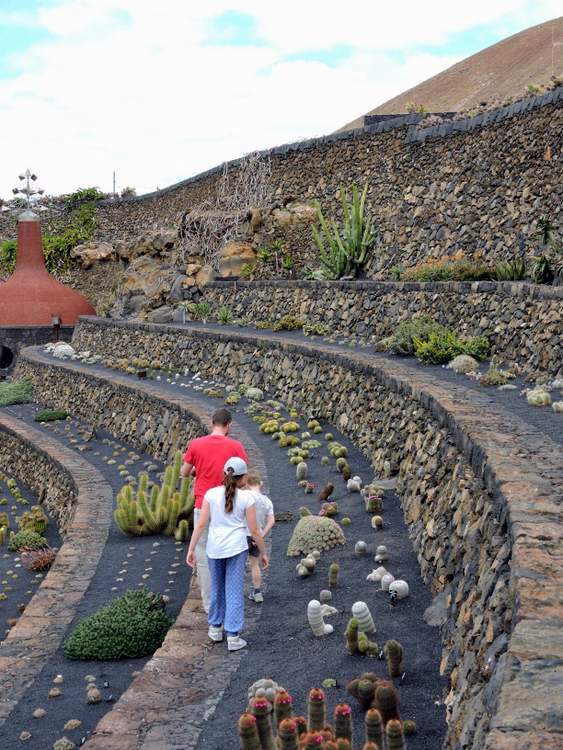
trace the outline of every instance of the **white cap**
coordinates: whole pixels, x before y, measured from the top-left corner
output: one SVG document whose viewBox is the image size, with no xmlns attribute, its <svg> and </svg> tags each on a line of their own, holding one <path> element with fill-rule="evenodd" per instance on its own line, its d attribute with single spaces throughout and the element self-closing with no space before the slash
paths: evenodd
<svg viewBox="0 0 563 750">
<path fill-rule="evenodd" d="M 240 476 L 245 475 L 248 471 L 247 465 L 245 461 L 239 457 L 235 457 L 237 456 L 231 458 L 225 463 L 224 468 L 224 473 L 227 474 L 229 469 L 232 469 L 234 476 Z"/>
</svg>

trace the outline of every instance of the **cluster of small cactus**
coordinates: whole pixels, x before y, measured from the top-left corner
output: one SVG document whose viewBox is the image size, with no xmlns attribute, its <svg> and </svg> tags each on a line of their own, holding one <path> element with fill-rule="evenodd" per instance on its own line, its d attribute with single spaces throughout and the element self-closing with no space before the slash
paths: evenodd
<svg viewBox="0 0 563 750">
<path fill-rule="evenodd" d="M 378 644 L 369 640 L 366 632 L 360 629 L 359 622 L 356 617 L 352 617 L 348 622 L 345 632 L 345 641 L 347 650 L 350 655 L 358 655 L 377 656 L 379 652 Z"/>
<path fill-rule="evenodd" d="M 339 512 L 339 508 L 337 502 L 333 501 L 331 502 L 327 502 L 323 503 L 320 510 L 318 515 L 321 516 L 331 517 L 336 516 Z"/>
<path fill-rule="evenodd" d="M 293 702 L 290 695 L 282 689 L 275 695 L 273 710 L 270 701 L 264 697 L 255 697 L 251 699 L 248 709 L 238 720 L 238 731 L 241 750 L 353 750 L 354 744 L 353 733 L 352 708 L 346 703 L 340 703 L 334 707 L 332 724 L 328 724 L 326 699 L 323 689 L 313 688 L 309 693 L 307 703 L 307 718 L 293 715 Z M 386 719 L 380 709 L 367 705 L 364 726 L 365 741 L 361 745 L 363 750 L 404 750 L 407 722 L 401 722 L 398 712 Z M 373 675 L 368 674 L 365 681 L 372 688 L 369 703 L 375 702 L 377 689 L 371 678 L 383 688 L 388 685 Z"/>
<path fill-rule="evenodd" d="M 383 509 L 383 496 L 384 492 L 383 488 L 375 484 L 370 484 L 363 487 L 361 491 L 364 500 L 366 512 L 371 513 L 380 514 Z"/>
<path fill-rule="evenodd" d="M 22 516 L 17 519 L 18 529 L 23 530 L 33 531 L 39 534 L 43 535 L 48 525 L 48 518 L 40 505 L 34 505 L 28 511 L 24 512 Z"/>
<path fill-rule="evenodd" d="M 131 535 L 163 534 L 173 536 L 179 541 L 185 541 L 189 531 L 189 523 L 193 514 L 194 500 L 192 492 L 192 481 L 190 477 L 180 479 L 180 472 L 182 464 L 182 454 L 178 451 L 175 456 L 174 463 L 166 468 L 164 478 L 160 488 L 154 483 L 149 491 L 149 482 L 147 473 L 143 472 L 139 475 L 138 487 L 135 495 L 130 484 L 124 485 L 117 497 L 117 508 L 114 515 L 117 524 L 124 533 Z M 180 490 L 176 489 L 180 482 Z"/>
<path fill-rule="evenodd" d="M 304 578 L 308 577 L 314 573 L 317 561 L 320 557 L 320 553 L 318 550 L 314 550 L 309 554 L 300 560 L 300 562 L 296 565 L 296 569 L 297 573 L 300 578 Z"/>
<path fill-rule="evenodd" d="M 289 557 L 303 554 L 307 555 L 314 550 L 324 551 L 345 543 L 345 538 L 341 528 L 333 519 L 320 516 L 308 515 L 299 519 L 295 527 L 291 538 L 288 545 L 287 554 Z"/>
<path fill-rule="evenodd" d="M 12 551 L 19 551 L 25 549 L 31 549 L 36 550 L 45 548 L 47 545 L 47 540 L 42 536 L 33 531 L 24 530 L 13 533 L 10 534 L 8 545 L 8 549 Z"/>
<path fill-rule="evenodd" d="M 322 428 L 318 420 L 314 419 L 310 419 L 307 424 L 308 429 L 311 430 L 314 434 L 318 434 L 322 433 Z"/>
<path fill-rule="evenodd" d="M 279 422 L 275 419 L 266 419 L 260 426 L 260 431 L 267 434 L 272 434 L 279 431 Z"/>
</svg>

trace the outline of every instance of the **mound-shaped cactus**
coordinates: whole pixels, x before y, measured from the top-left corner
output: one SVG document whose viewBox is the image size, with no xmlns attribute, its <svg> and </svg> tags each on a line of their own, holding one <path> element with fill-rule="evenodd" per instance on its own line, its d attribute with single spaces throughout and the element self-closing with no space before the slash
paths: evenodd
<svg viewBox="0 0 563 750">
<path fill-rule="evenodd" d="M 345 544 L 345 538 L 341 528 L 335 521 L 328 517 L 324 516 L 314 516 L 313 515 L 303 517 L 299 520 L 295 528 L 289 543 L 287 551 L 287 556 L 296 556 L 302 554 L 307 554 L 316 549 L 321 551 L 331 549 L 337 546 Z"/>
</svg>

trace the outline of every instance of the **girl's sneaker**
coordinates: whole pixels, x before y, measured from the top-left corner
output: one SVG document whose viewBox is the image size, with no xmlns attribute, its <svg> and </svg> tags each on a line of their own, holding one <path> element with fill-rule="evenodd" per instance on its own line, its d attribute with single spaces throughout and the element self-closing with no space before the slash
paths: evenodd
<svg viewBox="0 0 563 750">
<path fill-rule="evenodd" d="M 228 651 L 236 651 L 244 648 L 247 646 L 247 642 L 242 638 L 237 635 L 235 636 L 227 636 L 227 643 Z"/>
<path fill-rule="evenodd" d="M 208 635 L 211 640 L 215 642 L 221 642 L 223 639 L 223 628 L 220 626 L 209 626 Z"/>
<path fill-rule="evenodd" d="M 249 599 L 254 602 L 257 603 L 263 603 L 264 599 L 263 595 L 261 591 L 262 590 L 252 590 L 249 595 Z"/>
</svg>

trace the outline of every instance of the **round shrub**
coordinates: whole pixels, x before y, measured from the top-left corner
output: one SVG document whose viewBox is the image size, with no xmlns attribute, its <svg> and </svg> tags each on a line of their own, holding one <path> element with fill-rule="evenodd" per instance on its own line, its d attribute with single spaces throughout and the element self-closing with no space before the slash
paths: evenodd
<svg viewBox="0 0 563 750">
<path fill-rule="evenodd" d="M 143 657 L 151 654 L 160 647 L 174 620 L 165 614 L 165 602 L 159 594 L 145 591 L 128 591 L 122 596 L 110 602 L 96 613 L 82 620 L 64 642 L 64 653 L 67 658 L 101 660 Z"/>
<path fill-rule="evenodd" d="M 8 545 L 8 549 L 12 551 L 18 551 L 22 549 L 41 549 L 47 546 L 47 540 L 37 532 L 29 530 L 22 530 L 11 534 Z"/>
</svg>

